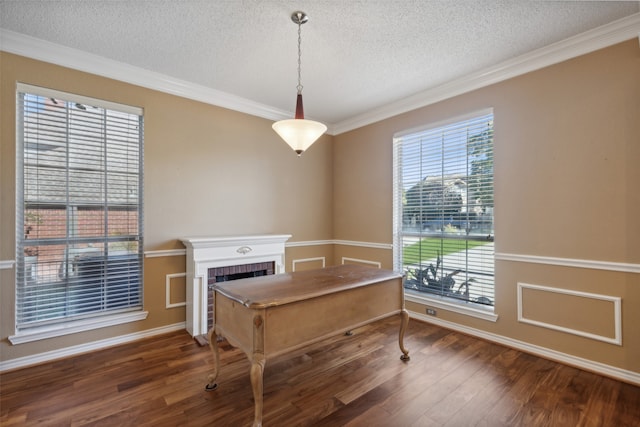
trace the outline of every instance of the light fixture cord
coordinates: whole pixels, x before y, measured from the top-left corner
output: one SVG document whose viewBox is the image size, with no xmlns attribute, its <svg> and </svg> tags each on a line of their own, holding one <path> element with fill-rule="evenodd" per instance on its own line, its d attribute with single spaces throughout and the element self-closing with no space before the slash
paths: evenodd
<svg viewBox="0 0 640 427">
<path fill-rule="evenodd" d="M 299 16 L 298 25 L 298 78 L 297 93 L 301 95 L 303 87 L 301 83 L 301 24 L 302 26 L 301 20 L 301 16 Z"/>
</svg>

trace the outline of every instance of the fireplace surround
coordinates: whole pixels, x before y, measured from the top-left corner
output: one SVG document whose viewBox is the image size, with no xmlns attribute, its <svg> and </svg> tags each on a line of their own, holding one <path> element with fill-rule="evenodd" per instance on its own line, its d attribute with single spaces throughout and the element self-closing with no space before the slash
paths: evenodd
<svg viewBox="0 0 640 427">
<path fill-rule="evenodd" d="M 186 286 L 186 329 L 193 336 L 206 334 L 208 330 L 208 318 L 213 316 L 208 303 L 209 284 L 216 281 L 215 276 L 222 275 L 234 275 L 233 278 L 247 277 L 248 270 L 267 270 L 267 274 L 285 273 L 285 243 L 292 235 L 252 235 L 248 236 L 237 236 L 189 237 L 180 239 L 186 247 L 186 270 L 187 275 Z M 264 268 L 259 266 L 265 262 Z M 273 271 L 269 271 L 269 263 L 271 267 Z M 209 278 L 214 275 L 213 281 Z"/>
</svg>

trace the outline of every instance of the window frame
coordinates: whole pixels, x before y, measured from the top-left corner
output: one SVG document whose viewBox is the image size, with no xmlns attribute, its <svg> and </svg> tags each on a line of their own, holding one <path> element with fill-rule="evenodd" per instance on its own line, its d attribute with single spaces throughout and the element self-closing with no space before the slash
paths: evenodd
<svg viewBox="0 0 640 427">
<path fill-rule="evenodd" d="M 402 140 L 420 134 L 458 124 L 477 118 L 493 114 L 493 108 L 487 108 L 462 115 L 449 118 L 422 126 L 405 130 L 394 134 L 393 141 L 393 181 L 392 185 L 393 191 L 393 231 L 393 265 L 395 270 L 402 272 L 406 277 L 405 267 L 403 263 L 403 236 L 407 233 L 403 229 L 403 198 L 405 194 L 403 190 L 403 184 L 401 150 Z M 435 294 L 405 289 L 405 300 L 421 304 L 429 307 L 438 308 L 494 322 L 497 321 L 498 316 L 495 312 L 495 298 L 491 306 L 466 301 Z M 443 233 L 434 233 L 433 237 L 443 238 Z M 495 266 L 493 272 L 493 288 L 495 292 Z M 429 234 L 421 231 L 419 236 L 425 237 Z M 495 263 L 495 251 L 492 255 Z M 473 237 L 467 240 L 478 240 Z"/>
<path fill-rule="evenodd" d="M 14 334 L 8 338 L 13 345 L 146 319 L 148 312 L 144 311 L 143 291 L 144 275 L 143 173 L 144 157 L 144 116 L 142 108 L 31 85 L 18 82 L 16 88 L 16 232 L 15 307 Z M 25 152 L 29 150 L 25 132 L 24 98 L 29 96 L 56 99 L 64 102 L 96 107 L 105 114 L 104 121 L 108 115 L 121 113 L 137 116 L 137 158 L 133 164 L 127 158 L 126 165 L 137 167 L 135 178 L 136 202 L 124 204 L 107 199 L 106 192 L 103 201 L 95 204 L 87 200 L 74 201 L 68 198 L 63 202 L 44 203 L 40 201 L 26 202 L 27 186 L 25 175 L 28 166 Z M 38 322 L 20 324 L 19 318 L 20 292 L 26 292 L 27 279 L 25 247 L 55 244 L 58 240 L 64 240 L 63 250 L 65 254 L 78 242 L 99 240 L 103 244 L 102 253 L 96 257 L 102 266 L 96 277 L 100 277 L 100 309 L 90 308 L 86 316 L 63 315 Z M 42 238 L 29 241 L 23 233 L 31 210 L 40 207 L 65 212 L 64 227 L 69 228 L 74 220 L 69 218 L 70 212 L 90 211 L 103 212 L 105 225 L 101 235 L 85 238 L 78 234 L 70 237 L 68 229 L 65 233 L 66 238 Z M 135 235 L 109 236 L 110 213 L 117 211 L 133 212 L 135 222 Z M 125 295 L 117 288 L 122 285 L 123 276 L 128 290 L 137 290 L 138 294 L 121 308 L 108 305 L 110 297 L 106 294 L 114 289 L 118 297 Z M 106 164 L 114 158 L 107 155 L 109 137 L 103 136 L 104 154 L 102 166 L 98 167 L 97 174 L 106 182 L 113 177 L 114 169 Z M 109 245 L 127 245 L 127 242 L 135 242 L 135 251 L 127 248 L 123 251 L 125 260 L 114 268 L 111 263 L 116 255 L 111 255 Z M 118 269 L 122 266 L 128 270 L 124 274 L 120 269 L 116 273 L 119 278 L 115 288 L 109 288 L 111 268 Z M 68 164 L 64 168 L 68 195 L 70 184 L 69 171 L 74 172 Z M 83 308 L 87 299 L 81 296 L 78 305 L 72 301 L 71 307 Z M 66 134 L 69 139 L 70 117 L 64 119 L 67 129 Z M 69 277 L 63 274 L 61 280 L 69 286 Z M 130 276 L 129 267 L 134 268 L 135 276 Z M 73 183 L 81 186 L 83 181 L 76 179 Z M 70 155 L 67 147 L 62 159 Z M 82 126 L 87 126 L 89 122 L 81 121 Z M 77 278 L 75 283 L 82 283 L 82 279 Z M 110 149 L 118 149 L 117 143 Z M 49 123 L 64 123 L 58 120 Z"/>
</svg>

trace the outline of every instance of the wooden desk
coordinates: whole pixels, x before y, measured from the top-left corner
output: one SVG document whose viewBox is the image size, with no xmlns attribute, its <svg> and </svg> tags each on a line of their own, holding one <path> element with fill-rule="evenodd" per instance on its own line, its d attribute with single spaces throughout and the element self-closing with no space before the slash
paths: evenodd
<svg viewBox="0 0 640 427">
<path fill-rule="evenodd" d="M 217 336 L 225 337 L 230 344 L 243 350 L 251 362 L 250 375 L 255 405 L 254 427 L 262 426 L 263 394 L 263 374 L 266 360 L 395 314 L 400 314 L 402 320 L 399 335 L 399 343 L 402 361 L 409 360 L 408 351 L 404 348 L 403 340 L 409 317 L 404 307 L 404 292 L 402 275 L 391 271 L 355 265 L 343 265 L 328 268 L 243 279 L 223 283 L 215 286 L 214 307 L 214 326 L 209 333 L 209 342 L 214 355 L 214 365 L 206 390 L 213 390 L 217 387 L 216 380 L 219 368 Z"/>
</svg>

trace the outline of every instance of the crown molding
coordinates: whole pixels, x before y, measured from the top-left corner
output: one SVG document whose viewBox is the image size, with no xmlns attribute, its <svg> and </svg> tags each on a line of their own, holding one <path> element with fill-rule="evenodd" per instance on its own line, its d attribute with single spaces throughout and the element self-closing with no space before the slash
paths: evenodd
<svg viewBox="0 0 640 427">
<path fill-rule="evenodd" d="M 640 40 L 640 12 L 629 16 L 517 57 L 430 89 L 424 91 L 335 124 L 332 129 L 336 135 L 447 99 L 503 81 L 520 75 L 546 67 L 619 43 L 638 37 Z"/>
<path fill-rule="evenodd" d="M 190 82 L 182 80 L 76 49 L 64 46 L 23 34 L 0 28 L 0 50 L 22 56 L 85 72 L 190 99 L 271 120 L 278 120 L 290 118 L 291 113 L 224 92 Z"/>
<path fill-rule="evenodd" d="M 453 97 L 474 90 L 496 83 L 634 38 L 640 38 L 640 12 L 621 19 L 477 72 L 416 94 L 337 123 L 328 125 L 328 134 L 336 135 Z M 4 29 L 0 28 L 0 50 L 136 85 L 271 120 L 290 119 L 291 113 L 237 96 L 96 55 Z"/>
</svg>

